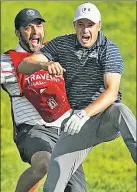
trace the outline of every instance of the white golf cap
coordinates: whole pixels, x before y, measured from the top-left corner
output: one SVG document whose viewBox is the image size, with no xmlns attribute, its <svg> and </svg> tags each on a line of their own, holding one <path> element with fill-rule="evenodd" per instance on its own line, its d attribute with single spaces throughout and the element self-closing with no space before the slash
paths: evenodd
<svg viewBox="0 0 137 192">
<path fill-rule="evenodd" d="M 82 4 L 77 7 L 75 15 L 73 20 L 74 22 L 80 19 L 84 19 L 82 18 L 88 19 L 94 22 L 95 23 L 99 23 L 97 22 L 101 21 L 101 14 L 97 7 L 93 4 L 89 3 L 85 3 L 83 4 Z"/>
</svg>

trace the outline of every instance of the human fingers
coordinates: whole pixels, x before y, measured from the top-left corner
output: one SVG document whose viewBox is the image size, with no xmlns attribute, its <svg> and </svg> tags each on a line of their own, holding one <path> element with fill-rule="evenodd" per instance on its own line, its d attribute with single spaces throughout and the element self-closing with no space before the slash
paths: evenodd
<svg viewBox="0 0 137 192">
<path fill-rule="evenodd" d="M 54 66 L 55 69 L 57 73 L 57 75 L 63 75 L 64 70 L 62 66 L 57 62 L 56 62 Z"/>
<path fill-rule="evenodd" d="M 56 69 L 55 68 L 55 64 L 53 63 L 52 62 L 49 66 L 48 64 L 48 68 L 49 74 L 56 75 L 57 73 Z"/>
<path fill-rule="evenodd" d="M 81 127 L 82 126 L 78 125 L 75 130 L 75 134 L 79 133 L 81 129 Z"/>
<path fill-rule="evenodd" d="M 58 71 L 58 75 L 63 75 L 64 72 L 66 72 L 66 69 L 61 66 L 60 63 L 56 62 L 55 65 L 55 69 L 56 67 Z"/>
<path fill-rule="evenodd" d="M 64 125 L 64 132 L 67 132 L 70 125 L 73 120 L 72 117 L 74 116 L 70 117 L 70 118 Z"/>
<path fill-rule="evenodd" d="M 76 124 L 75 123 L 75 128 L 73 128 L 70 134 L 73 135 L 77 133 L 78 133 L 77 130 L 78 125 Z"/>
<path fill-rule="evenodd" d="M 49 61 L 47 64 L 47 69 L 49 73 L 49 74 L 53 74 L 52 68 L 52 64 L 55 63 L 53 61 Z"/>
<path fill-rule="evenodd" d="M 52 70 L 50 65 L 49 64 L 48 69 L 49 74 L 52 74 Z"/>
<path fill-rule="evenodd" d="M 75 121 L 72 121 L 70 125 L 69 124 L 68 132 L 67 130 L 68 134 L 76 133 L 75 132 L 75 128 L 76 130 L 77 125 Z"/>
<path fill-rule="evenodd" d="M 62 75 L 64 71 L 67 71 L 57 62 L 50 62 L 50 64 L 48 66 L 48 70 L 50 74 L 58 75 Z"/>
</svg>

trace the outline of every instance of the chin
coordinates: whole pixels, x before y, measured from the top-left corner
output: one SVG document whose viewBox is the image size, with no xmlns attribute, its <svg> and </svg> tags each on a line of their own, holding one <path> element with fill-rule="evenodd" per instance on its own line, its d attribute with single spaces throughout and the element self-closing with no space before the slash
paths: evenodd
<svg viewBox="0 0 137 192">
<path fill-rule="evenodd" d="M 90 48 L 92 46 L 89 44 L 83 44 L 82 46 L 86 48 Z"/>
<path fill-rule="evenodd" d="M 31 51 L 35 52 L 40 50 L 41 46 L 36 46 L 38 47 L 31 47 Z"/>
<path fill-rule="evenodd" d="M 90 48 L 92 46 L 91 43 L 85 43 L 81 42 L 79 43 L 83 46 L 81 47 Z"/>
</svg>

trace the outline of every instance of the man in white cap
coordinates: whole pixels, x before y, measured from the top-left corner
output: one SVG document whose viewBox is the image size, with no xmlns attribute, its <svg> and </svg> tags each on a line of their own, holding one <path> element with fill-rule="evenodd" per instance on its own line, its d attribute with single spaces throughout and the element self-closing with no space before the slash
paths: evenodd
<svg viewBox="0 0 137 192">
<path fill-rule="evenodd" d="M 88 48 L 89 48 L 94 44 L 97 39 L 98 35 L 98 31 L 100 30 L 101 26 L 101 16 L 100 12 L 94 4 L 87 3 L 79 6 L 76 11 L 73 22 L 76 30 L 78 40 L 81 45 L 82 46 Z M 92 30 L 87 30 L 92 27 L 94 29 Z M 83 28 L 84 30 L 81 29 Z"/>
<path fill-rule="evenodd" d="M 52 61 L 59 62 L 62 67 L 66 69 L 64 75 L 66 83 L 66 89 L 68 98 L 73 112 L 70 118 L 64 125 L 64 129 L 56 145 L 52 154 L 47 180 L 44 186 L 44 192 L 63 192 L 68 181 L 91 149 L 98 144 L 112 140 L 121 135 L 130 152 L 133 159 L 136 163 L 136 121 L 134 116 L 128 107 L 120 102 L 121 98 L 121 94 L 119 90 L 121 75 L 123 71 L 123 63 L 118 46 L 104 36 L 100 30 L 101 28 L 101 16 L 100 12 L 96 6 L 90 3 L 84 3 L 77 8 L 74 18 L 74 27 L 77 34 L 73 34 L 61 36 L 54 39 L 41 49 L 39 53 L 35 54 L 25 59 L 19 66 L 18 71 L 21 72 L 26 72 L 26 66 L 29 65 L 29 73 L 32 69 L 37 72 L 37 68 L 44 69 L 45 66 L 50 66 L 49 59 L 49 55 L 52 56 Z M 62 74 L 56 63 L 52 63 L 52 67 L 54 64 L 54 70 L 48 70 L 52 74 Z M 42 65 L 37 64 L 41 61 Z"/>
</svg>

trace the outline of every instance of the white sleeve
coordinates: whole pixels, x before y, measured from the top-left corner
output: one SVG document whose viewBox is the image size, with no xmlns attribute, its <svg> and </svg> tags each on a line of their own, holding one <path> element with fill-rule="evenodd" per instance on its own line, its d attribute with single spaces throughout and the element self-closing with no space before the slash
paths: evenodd
<svg viewBox="0 0 137 192">
<path fill-rule="evenodd" d="M 3 54 L 1 57 L 1 68 L 0 66 L 1 70 L 1 84 L 7 83 L 10 82 L 14 82 L 15 80 L 15 75 L 13 75 L 13 70 L 14 70 L 10 55 L 8 54 Z"/>
<path fill-rule="evenodd" d="M 1 59 L 0 72 L 1 70 L 0 76 L 1 84 L 3 84 L 7 81 L 6 80 L 4 73 L 3 67 L 4 63 L 3 59 L 3 55 L 2 54 Z"/>
<path fill-rule="evenodd" d="M 1 84 L 3 84 L 7 81 L 6 80 L 4 75 L 1 69 L 1 75 L 0 73 L 1 79 Z"/>
</svg>

